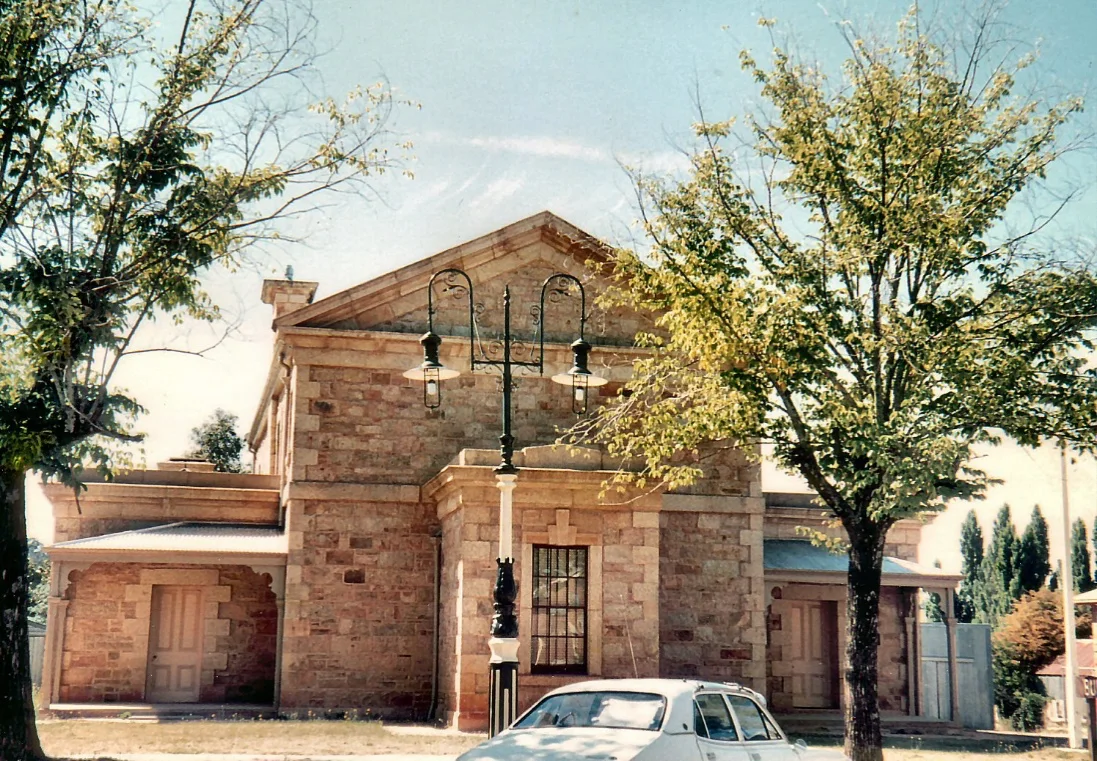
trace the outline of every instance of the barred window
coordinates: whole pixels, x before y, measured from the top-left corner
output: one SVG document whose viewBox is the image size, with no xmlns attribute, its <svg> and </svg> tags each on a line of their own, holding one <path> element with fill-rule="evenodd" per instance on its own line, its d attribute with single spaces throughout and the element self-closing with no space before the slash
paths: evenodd
<svg viewBox="0 0 1097 761">
<path fill-rule="evenodd" d="M 586 641 L 588 548 L 535 545 L 533 549 L 531 661 L 531 671 L 535 673 L 587 673 Z"/>
</svg>

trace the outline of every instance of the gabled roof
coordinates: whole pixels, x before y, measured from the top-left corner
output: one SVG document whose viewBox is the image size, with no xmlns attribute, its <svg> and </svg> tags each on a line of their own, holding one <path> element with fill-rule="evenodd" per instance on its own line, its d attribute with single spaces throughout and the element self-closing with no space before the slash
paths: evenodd
<svg viewBox="0 0 1097 761">
<path fill-rule="evenodd" d="M 544 211 L 482 236 L 325 298 L 286 314 L 274 321 L 274 327 L 316 326 L 335 322 L 358 312 L 379 307 L 392 300 L 426 288 L 433 273 L 448 267 L 458 267 L 468 270 L 476 266 L 507 255 L 524 246 L 540 240 L 579 261 L 595 260 L 608 261 L 611 249 L 606 244 L 549 211 Z"/>
</svg>

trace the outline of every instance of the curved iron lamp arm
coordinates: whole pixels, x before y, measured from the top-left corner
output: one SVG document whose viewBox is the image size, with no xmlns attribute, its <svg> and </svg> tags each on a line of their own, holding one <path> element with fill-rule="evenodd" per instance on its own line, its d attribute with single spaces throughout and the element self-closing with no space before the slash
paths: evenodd
<svg viewBox="0 0 1097 761">
<path fill-rule="evenodd" d="M 555 280 L 564 280 L 574 284 L 578 288 L 581 300 L 579 340 L 584 342 L 585 324 L 587 317 L 585 305 L 585 290 L 579 279 L 572 275 L 564 273 L 556 273 L 547 277 L 542 286 L 540 295 L 538 332 L 539 350 L 538 369 L 543 375 L 544 367 L 544 331 L 546 319 L 545 312 L 545 299 L 550 284 Z"/>
<path fill-rule="evenodd" d="M 433 289 L 436 279 L 444 275 L 459 275 L 465 280 L 468 297 L 469 323 L 470 361 L 475 367 L 475 338 L 476 328 L 474 314 L 474 303 L 473 286 L 469 275 L 459 268 L 446 268 L 433 274 L 428 284 L 428 333 L 434 334 L 433 319 L 435 312 L 433 304 Z"/>
</svg>

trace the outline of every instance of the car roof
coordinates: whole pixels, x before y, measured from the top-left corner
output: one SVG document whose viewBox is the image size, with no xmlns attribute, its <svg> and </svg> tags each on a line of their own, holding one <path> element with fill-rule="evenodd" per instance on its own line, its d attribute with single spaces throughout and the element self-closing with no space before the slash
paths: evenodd
<svg viewBox="0 0 1097 761">
<path fill-rule="evenodd" d="M 641 678 L 621 678 L 584 681 L 563 686 L 546 694 L 545 698 L 558 694 L 610 691 L 648 693 L 660 695 L 666 698 L 668 712 L 663 724 L 664 731 L 672 733 L 691 732 L 693 725 L 693 694 L 707 690 L 716 690 L 748 696 L 765 707 L 766 701 L 762 695 L 751 689 L 735 683 L 706 681 L 693 679 Z"/>
<path fill-rule="evenodd" d="M 762 697 L 750 688 L 732 682 L 717 682 L 689 679 L 645 678 L 621 678 L 593 680 L 573 683 L 556 689 L 547 694 L 578 692 L 613 691 L 654 693 L 670 698 L 685 694 L 691 694 L 708 689 L 743 693 L 757 699 Z"/>
</svg>

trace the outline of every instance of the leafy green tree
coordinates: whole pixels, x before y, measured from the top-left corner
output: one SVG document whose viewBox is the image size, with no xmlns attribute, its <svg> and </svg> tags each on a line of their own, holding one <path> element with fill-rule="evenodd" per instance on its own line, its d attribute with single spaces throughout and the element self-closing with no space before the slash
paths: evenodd
<svg viewBox="0 0 1097 761">
<path fill-rule="evenodd" d="M 1072 525 L 1071 540 L 1071 556 L 1073 585 L 1075 592 L 1087 592 L 1094 588 L 1091 559 L 1089 549 L 1089 543 L 1084 521 L 1079 517 Z"/>
<path fill-rule="evenodd" d="M 1062 597 L 1048 588 L 1027 593 L 1014 605 L 1011 612 L 1002 618 L 1000 627 L 992 636 L 992 661 L 995 678 L 995 701 L 1003 718 L 1010 720 L 1015 729 L 1030 731 L 1042 725 L 1042 710 L 1045 698 L 1043 688 L 1035 673 L 1064 652 L 1063 612 Z M 1081 638 L 1089 637 L 1090 613 L 1086 605 L 1076 618 L 1076 635 Z"/>
<path fill-rule="evenodd" d="M 982 585 L 981 577 L 984 548 L 983 534 L 974 510 L 970 510 L 961 527 L 960 539 L 963 577 L 955 601 L 955 615 L 959 622 L 970 623 L 976 618 L 976 590 Z"/>
<path fill-rule="evenodd" d="M 941 597 L 939 593 L 935 592 L 929 592 L 926 596 L 923 606 L 923 612 L 927 622 L 940 623 L 945 621 L 945 615 L 941 603 Z"/>
<path fill-rule="evenodd" d="M 1097 392 L 1083 355 L 1097 314 L 1097 280 L 1088 269 L 1033 250 L 1030 228 L 1015 237 L 1002 220 L 1016 195 L 1037 182 L 1063 150 L 1055 132 L 1081 105 L 1022 101 L 1014 96 L 1015 71 L 1000 68 L 981 78 L 989 52 L 981 35 L 965 56 L 926 37 L 911 14 L 888 44 L 849 36 L 849 58 L 835 80 L 777 47 L 766 66 L 744 53 L 741 62 L 759 85 L 764 103 L 738 132 L 731 121 L 700 120 L 688 178 L 634 177 L 649 251 L 620 250 L 612 273 L 619 279 L 602 304 L 651 311 L 658 329 L 638 339 L 652 354 L 636 363 L 624 394 L 573 432 L 574 440 L 592 436 L 614 454 L 642 463 L 642 472 L 618 477 L 679 488 L 702 477 L 721 447 L 771 442 L 779 464 L 803 476 L 848 537 L 846 754 L 856 761 L 881 760 L 877 649 L 881 567 L 888 530 L 900 519 L 939 509 L 948 498 L 981 493 L 988 480 L 972 458 L 973 445 L 997 442 L 1002 432 L 1029 447 L 1058 434 L 1083 445 L 1093 439 Z"/>
<path fill-rule="evenodd" d="M 1038 505 L 1033 510 L 1030 520 L 1021 538 L 1016 564 L 1017 578 L 1023 592 L 1036 591 L 1043 588 L 1051 571 L 1049 542 L 1047 524 Z"/>
<path fill-rule="evenodd" d="M 218 408 L 203 424 L 192 429 L 191 436 L 193 447 L 189 455 L 203 458 L 213 462 L 218 472 L 239 473 L 243 470 L 240 457 L 245 443 L 236 430 L 238 420 L 237 416 Z"/>
<path fill-rule="evenodd" d="M 50 561 L 41 543 L 37 539 L 28 539 L 27 593 L 28 619 L 35 622 L 44 624 L 46 620 L 50 583 Z"/>
<path fill-rule="evenodd" d="M 10 761 L 42 758 L 31 696 L 27 634 L 27 546 L 24 483 L 29 470 L 76 485 L 83 464 L 106 470 L 121 444 L 136 439 L 129 426 L 141 409 L 137 401 L 111 386 L 119 365 L 131 354 L 156 348 L 142 343 L 141 330 L 156 317 L 215 319 L 218 312 L 202 291 L 199 276 L 212 265 L 238 263 L 252 245 L 277 236 L 280 218 L 315 207 L 316 199 L 333 190 L 366 191 L 373 175 L 395 165 L 385 124 L 394 101 L 383 86 L 353 92 L 344 104 L 326 101 L 308 107 L 317 69 L 310 41 L 316 26 L 306 9 L 285 0 L 193 0 L 181 5 L 177 30 L 140 16 L 132 5 L 114 0 L 8 0 L 0 6 L 0 328 L 0 580 L 0 758 Z"/>
<path fill-rule="evenodd" d="M 991 624 L 992 629 L 996 629 L 999 622 L 1012 608 L 1019 585 L 1014 584 L 1015 570 L 1015 552 L 1020 545 L 1012 519 L 1009 504 L 1003 504 L 992 527 L 991 539 L 983 561 L 981 575 L 982 585 L 976 589 L 976 622 Z"/>
</svg>

